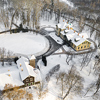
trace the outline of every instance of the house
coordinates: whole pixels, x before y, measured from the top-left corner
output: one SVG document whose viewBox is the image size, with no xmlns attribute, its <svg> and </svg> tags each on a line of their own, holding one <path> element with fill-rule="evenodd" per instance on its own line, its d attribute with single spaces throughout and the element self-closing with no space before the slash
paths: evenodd
<svg viewBox="0 0 100 100">
<path fill-rule="evenodd" d="M 12 84 L 14 86 L 28 86 L 37 84 L 41 82 L 41 78 L 40 71 L 32 66 L 32 65 L 29 65 L 31 60 L 33 60 L 32 63 L 33 65 L 34 60 L 33 61 L 34 57 L 33 55 L 30 59 L 30 61 L 26 58 L 22 57 L 17 60 L 17 65 L 15 65 L 11 67 L 7 66 L 6 68 L 2 68 L 2 72 L 0 69 L 0 90 L 3 90 L 6 83 L 7 84 Z"/>
<path fill-rule="evenodd" d="M 56 25 L 56 35 L 59 36 L 60 36 L 60 32 L 65 30 L 66 28 L 70 29 L 68 28 L 72 29 L 72 24 L 64 21 L 61 23 Z"/>
<path fill-rule="evenodd" d="M 64 22 L 61 24 L 56 25 L 56 35 L 58 36 L 65 41 L 66 41 L 67 44 L 71 46 L 74 50 L 78 51 L 88 49 L 90 48 L 91 42 L 85 38 L 84 39 L 84 34 L 81 34 L 77 33 L 74 29 L 73 31 L 72 24 L 67 25 L 69 24 L 65 22 Z"/>
<path fill-rule="evenodd" d="M 34 85 L 35 84 L 40 83 L 41 78 L 40 75 L 40 71 L 37 69 L 32 67 L 32 65 L 31 67 L 27 61 L 26 63 L 22 57 L 17 61 L 18 70 L 19 68 L 20 76 L 22 81 L 25 85 L 26 86 Z"/>
</svg>

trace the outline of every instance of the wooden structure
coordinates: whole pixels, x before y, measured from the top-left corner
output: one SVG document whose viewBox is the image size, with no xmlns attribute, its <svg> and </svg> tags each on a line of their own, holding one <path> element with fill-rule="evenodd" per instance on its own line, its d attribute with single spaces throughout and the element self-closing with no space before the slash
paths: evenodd
<svg viewBox="0 0 100 100">
<path fill-rule="evenodd" d="M 17 61 L 17 65 L 19 69 L 20 73 L 20 75 L 21 79 L 25 86 L 28 86 L 33 85 L 39 83 L 40 83 L 41 79 L 40 72 L 38 69 L 34 68 L 31 66 L 30 66 L 28 62 L 25 62 L 23 58 L 21 58 Z"/>
<path fill-rule="evenodd" d="M 33 66 L 31 67 L 35 68 L 35 65 L 36 59 L 34 55 L 32 55 L 29 62 L 30 66 Z"/>
<path fill-rule="evenodd" d="M 27 77 L 27 78 L 23 80 L 23 82 L 25 85 L 26 86 L 34 85 L 34 77 L 31 76 Z"/>
</svg>

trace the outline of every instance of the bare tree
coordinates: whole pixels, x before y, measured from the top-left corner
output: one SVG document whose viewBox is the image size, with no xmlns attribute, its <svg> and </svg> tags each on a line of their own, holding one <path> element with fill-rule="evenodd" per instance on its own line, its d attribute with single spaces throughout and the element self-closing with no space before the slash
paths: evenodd
<svg viewBox="0 0 100 100">
<path fill-rule="evenodd" d="M 100 73 L 97 80 L 98 81 L 95 81 L 88 86 L 87 91 L 84 96 L 85 96 L 89 93 L 87 92 L 91 92 L 92 90 L 93 93 L 94 94 L 90 96 L 95 100 L 98 100 L 100 95 L 99 96 L 100 92 L 99 90 L 100 88 Z M 94 93 L 94 91 L 95 91 L 95 92 Z"/>
<path fill-rule="evenodd" d="M 94 63 L 95 61 L 94 65 L 93 70 L 94 68 L 94 75 L 96 75 L 96 76 L 100 74 L 100 58 L 97 58 L 95 57 Z M 99 54 L 98 53 L 98 55 L 99 55 Z"/>
<path fill-rule="evenodd" d="M 0 58 L 2 62 L 2 66 L 4 66 L 4 59 L 6 55 L 6 49 L 4 48 L 0 48 Z"/>
<path fill-rule="evenodd" d="M 5 88 L 4 86 L 5 93 L 4 91 L 3 95 L 5 99 L 8 98 L 9 100 L 13 100 L 11 99 L 16 100 L 20 100 L 24 98 L 28 99 L 26 100 L 30 99 L 28 100 L 33 100 L 33 95 L 27 91 L 23 90 L 25 89 L 20 89 L 20 87 L 13 86 L 12 84 L 5 84 Z M 11 90 L 10 91 L 10 89 L 11 89 Z"/>
<path fill-rule="evenodd" d="M 6 30 L 7 27 L 8 29 L 10 25 L 9 24 L 9 20 L 10 18 L 8 14 L 8 13 L 9 12 L 4 9 L 0 11 L 0 21 L 4 26 Z"/>
<path fill-rule="evenodd" d="M 8 51 L 7 53 L 7 57 L 9 65 L 12 65 L 12 59 L 11 59 L 13 55 L 13 52 L 12 51 Z"/>
<path fill-rule="evenodd" d="M 39 84 L 37 85 L 38 89 L 37 88 L 38 99 L 42 100 L 46 95 L 48 91 L 48 89 L 49 88 L 45 87 L 45 83 L 43 81 L 41 86 L 41 84 Z"/>
<path fill-rule="evenodd" d="M 75 66 L 72 66 L 70 70 L 69 69 L 68 73 L 64 72 L 59 73 L 58 76 L 60 78 L 57 78 L 57 84 L 55 85 L 60 86 L 60 90 L 58 91 L 61 91 L 61 94 L 60 94 L 63 98 L 63 100 L 66 98 L 67 98 L 68 95 L 72 93 L 75 94 L 80 95 L 82 92 L 83 87 L 83 83 L 82 83 L 84 80 L 80 75 L 78 71 L 77 71 Z"/>
<path fill-rule="evenodd" d="M 98 90 L 99 92 L 100 86 L 100 73 L 98 79 L 96 82 L 96 90 L 94 94 L 93 95 L 97 94 Z"/>
<path fill-rule="evenodd" d="M 85 19 L 81 16 L 79 23 L 79 32 L 83 32 L 81 31 L 84 29 L 85 23 L 84 25 Z"/>
</svg>

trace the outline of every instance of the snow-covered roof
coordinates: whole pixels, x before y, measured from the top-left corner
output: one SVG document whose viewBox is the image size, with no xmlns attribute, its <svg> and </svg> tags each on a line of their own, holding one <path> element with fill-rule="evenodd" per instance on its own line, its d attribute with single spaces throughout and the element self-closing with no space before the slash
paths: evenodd
<svg viewBox="0 0 100 100">
<path fill-rule="evenodd" d="M 27 77 L 31 76 L 35 77 L 35 82 L 37 82 L 41 80 L 40 75 L 40 74 L 39 70 L 34 68 L 27 63 L 29 62 L 25 62 L 23 58 L 21 57 L 17 62 L 17 66 L 18 66 L 21 77 L 22 81 L 26 79 Z"/>
<path fill-rule="evenodd" d="M 81 37 L 76 34 L 75 34 L 73 38 L 71 39 L 72 43 L 76 45 L 77 46 L 84 42 L 85 40 L 85 39 Z M 78 42 L 77 40 L 78 38 Z"/>
<path fill-rule="evenodd" d="M 62 31 L 61 30 L 61 34 L 66 35 L 68 39 L 69 40 L 73 38 L 75 34 L 73 30 L 69 30 L 65 29 L 67 30 Z M 66 31 L 68 32 L 66 33 L 65 31 Z"/>
<path fill-rule="evenodd" d="M 69 30 L 67 29 L 63 31 L 65 31 L 66 34 Z"/>
<path fill-rule="evenodd" d="M 81 37 L 84 36 L 83 38 L 85 39 L 89 38 L 88 37 L 87 33 L 81 33 L 79 34 Z"/>
<path fill-rule="evenodd" d="M 36 59 L 36 58 L 33 54 L 30 59 L 31 60 Z"/>
<path fill-rule="evenodd" d="M 63 22 L 58 24 L 58 28 L 65 29 L 67 28 L 65 27 L 70 27 L 68 28 L 72 27 L 72 24 L 71 23 Z"/>
<path fill-rule="evenodd" d="M 86 39 L 87 38 L 81 37 L 84 35 L 77 34 L 79 33 L 72 31 L 74 30 L 69 29 L 69 31 L 65 30 L 68 32 L 66 33 L 63 31 L 60 33 L 67 36 L 66 37 L 69 39 L 67 40 L 71 40 L 71 42 L 77 46 L 84 42 Z M 88 41 L 88 40 L 87 39 L 87 41 Z"/>
<path fill-rule="evenodd" d="M 7 84 L 12 84 L 14 87 L 15 85 L 18 86 L 24 85 L 24 84 L 20 78 L 20 75 L 18 70 L 16 71 L 14 71 L 7 73 L 0 74 L 0 90 L 3 90 L 6 83 Z"/>
</svg>

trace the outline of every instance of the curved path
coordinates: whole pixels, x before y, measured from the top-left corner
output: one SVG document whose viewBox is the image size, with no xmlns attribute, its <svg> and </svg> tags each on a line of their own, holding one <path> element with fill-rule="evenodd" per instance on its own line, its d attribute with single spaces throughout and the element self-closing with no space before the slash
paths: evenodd
<svg viewBox="0 0 100 100">
<path fill-rule="evenodd" d="M 62 44 L 58 44 L 53 38 L 49 36 L 49 33 L 54 32 L 55 32 L 55 27 L 54 29 L 54 27 L 46 26 L 48 27 L 44 26 L 46 27 L 41 28 L 39 34 L 40 34 L 48 39 L 50 47 L 49 45 L 49 47 L 47 51 L 43 53 L 39 53 L 39 55 L 36 55 L 36 57 L 37 61 L 43 57 L 41 56 L 47 56 L 54 55 L 63 54 L 72 55 L 76 55 L 88 53 L 95 52 L 97 49 L 97 45 L 96 44 L 92 39 L 88 38 L 88 40 L 92 42 L 94 44 L 94 48 L 91 48 L 87 50 L 77 52 L 71 51 L 73 52 L 69 51 L 71 52 L 65 50 L 62 46 L 64 45 Z M 59 49 L 60 48 L 62 48 L 62 52 L 58 53 L 53 53 Z M 53 28 L 54 30 L 54 31 L 48 31 L 44 29 L 46 28 Z M 24 55 L 22 56 L 24 56 L 28 58 L 28 56 Z M 21 55 L 21 54 L 20 53 L 20 55 Z"/>
<path fill-rule="evenodd" d="M 55 28 L 48 26 L 50 27 L 46 27 L 46 26 L 42 28 L 41 27 L 40 34 L 44 36 L 48 39 L 50 43 L 50 47 L 49 51 L 42 55 L 48 56 L 52 54 L 52 55 L 65 54 L 72 55 L 76 55 L 88 53 L 95 52 L 97 49 L 97 45 L 96 44 L 92 39 L 88 38 L 86 39 L 88 40 L 94 44 L 94 48 L 90 48 L 90 49 L 77 52 L 71 51 L 73 52 L 69 51 L 71 52 L 65 50 L 62 46 L 64 45 L 61 45 L 56 42 L 54 42 L 56 41 L 52 39 L 48 34 L 52 32 L 55 32 L 55 29 Z M 60 48 L 61 46 L 63 51 L 59 53 L 53 53 Z M 48 31 L 44 29 L 46 28 L 53 28 L 54 30 L 54 31 Z M 40 56 L 36 58 L 41 58 L 41 56 Z"/>
<path fill-rule="evenodd" d="M 87 50 L 80 51 L 76 52 L 72 51 L 68 52 L 70 51 L 66 51 L 62 46 L 62 52 L 58 53 L 54 53 L 53 55 L 64 54 L 72 55 L 76 55 L 88 53 L 95 52 L 97 49 L 97 45 L 96 44 L 92 39 L 88 38 L 86 39 L 88 40 L 94 44 L 94 48 L 91 48 Z"/>
<path fill-rule="evenodd" d="M 55 28 L 54 31 L 48 31 L 44 29 L 47 28 L 51 28 L 49 25 L 49 27 L 45 27 L 41 28 L 41 29 L 39 33 L 44 36 L 49 40 L 50 46 L 49 50 L 45 53 L 42 55 L 36 57 L 37 59 L 38 60 L 42 58 L 42 56 L 48 56 L 52 54 L 61 47 L 63 46 L 59 44 L 47 34 L 51 33 L 49 32 L 55 32 Z M 52 26 L 52 28 L 53 28 L 53 27 Z"/>
</svg>

